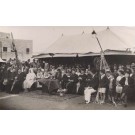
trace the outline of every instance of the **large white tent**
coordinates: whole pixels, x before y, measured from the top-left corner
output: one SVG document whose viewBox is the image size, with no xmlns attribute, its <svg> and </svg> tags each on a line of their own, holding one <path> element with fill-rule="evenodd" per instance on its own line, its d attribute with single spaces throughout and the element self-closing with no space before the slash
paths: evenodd
<svg viewBox="0 0 135 135">
<path fill-rule="evenodd" d="M 44 53 L 45 55 L 42 54 L 42 58 L 47 56 L 48 58 L 49 56 L 49 54 L 53 54 L 53 57 L 73 57 L 77 55 L 82 57 L 85 56 L 89 56 L 100 55 L 101 48 L 100 50 L 99 44 L 97 40 L 93 34 L 91 33 L 81 33 L 83 34 L 73 35 L 63 35 L 56 41 L 45 50 Z M 106 50 L 112 50 L 114 51 L 111 51 L 112 56 L 114 52 L 116 55 L 115 50 L 121 50 L 125 51 L 128 48 L 132 48 L 133 46 L 129 44 L 126 43 L 128 42 L 124 42 L 124 40 L 118 35 L 109 28 L 108 28 L 104 30 L 96 33 L 97 38 L 98 38 L 101 45 L 104 51 Z M 109 51 L 107 51 L 106 54 L 110 54 Z M 40 55 L 38 55 L 38 58 L 40 58 Z M 117 54 L 119 53 L 118 51 Z M 129 54 L 131 53 L 126 53 Z"/>
<path fill-rule="evenodd" d="M 96 39 L 91 33 L 87 34 L 83 33 L 84 34 L 77 35 L 73 35 L 67 36 L 65 35 L 60 38 L 56 41 L 50 46 L 45 50 L 45 53 L 78 53 L 99 52 L 100 52 L 100 48 L 98 43 Z M 120 50 L 125 49 L 132 46 L 127 45 L 121 38 L 112 31 L 109 29 L 107 29 L 105 30 L 98 33 L 97 32 L 97 36 L 102 46 L 103 50 L 109 49 L 112 50 Z"/>
</svg>

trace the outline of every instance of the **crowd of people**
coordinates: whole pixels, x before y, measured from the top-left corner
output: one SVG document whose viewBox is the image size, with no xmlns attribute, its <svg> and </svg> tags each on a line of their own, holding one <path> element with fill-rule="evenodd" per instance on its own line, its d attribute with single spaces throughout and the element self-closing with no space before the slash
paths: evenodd
<svg viewBox="0 0 135 135">
<path fill-rule="evenodd" d="M 94 101 L 99 103 L 102 104 L 106 102 L 110 102 L 115 105 L 119 104 L 123 104 L 126 108 L 127 104 L 127 100 L 134 100 L 135 98 L 135 63 L 133 63 L 129 65 L 118 65 L 114 64 L 110 66 L 110 70 L 106 71 L 104 69 L 102 70 L 97 70 L 89 65 L 86 66 L 88 67 L 81 67 L 83 66 L 76 64 L 71 65 L 73 66 L 61 65 L 51 65 L 45 62 L 46 61 L 33 60 L 31 63 L 30 60 L 23 62 L 18 63 L 15 59 L 11 59 L 5 64 L 1 64 L 0 69 L 0 90 L 11 94 L 17 94 L 21 92 L 28 92 L 32 90 L 34 90 L 40 85 L 38 81 L 38 79 L 46 78 L 47 79 L 56 79 L 58 80 L 60 84 L 60 88 L 58 89 L 62 89 L 67 94 L 75 94 L 84 95 L 84 97 L 86 104 L 92 102 L 93 98 L 90 97 L 94 96 Z"/>
</svg>

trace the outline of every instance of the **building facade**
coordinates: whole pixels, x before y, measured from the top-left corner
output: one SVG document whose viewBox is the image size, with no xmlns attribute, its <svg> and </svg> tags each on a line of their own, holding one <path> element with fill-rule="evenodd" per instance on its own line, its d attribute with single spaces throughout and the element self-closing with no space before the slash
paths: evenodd
<svg viewBox="0 0 135 135">
<path fill-rule="evenodd" d="M 24 61 L 25 61 L 31 58 L 32 57 L 33 49 L 33 41 L 31 40 L 15 39 L 14 38 L 14 42 L 18 53 L 18 56 L 19 60 Z M 9 33 L 4 33 L 0 32 L 0 57 L 4 60 L 9 60 L 11 57 L 12 59 L 15 58 L 15 52 L 12 51 L 12 41 L 11 37 Z"/>
</svg>

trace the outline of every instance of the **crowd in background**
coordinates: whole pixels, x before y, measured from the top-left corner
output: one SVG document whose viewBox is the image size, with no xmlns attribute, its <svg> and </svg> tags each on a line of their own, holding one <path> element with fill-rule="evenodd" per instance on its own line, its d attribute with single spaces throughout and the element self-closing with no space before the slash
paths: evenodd
<svg viewBox="0 0 135 135">
<path fill-rule="evenodd" d="M 17 94 L 21 92 L 24 92 L 36 89 L 39 85 L 37 80 L 40 79 L 44 78 L 49 79 L 56 79 L 59 81 L 60 85 L 60 89 L 64 90 L 67 94 L 77 94 L 84 95 L 86 103 L 90 103 L 91 101 L 91 95 L 95 95 L 95 101 L 101 103 L 101 104 L 105 102 L 108 100 L 114 104 L 120 102 L 118 103 L 123 103 L 126 107 L 127 103 L 127 99 L 135 99 L 135 63 L 131 63 L 130 65 L 115 65 L 117 64 L 110 65 L 110 70 L 112 71 L 107 71 L 103 70 L 99 71 L 94 68 L 91 68 L 90 64 L 86 66 L 88 67 L 81 67 L 83 66 L 76 64 L 71 65 L 73 66 L 63 65 L 50 65 L 50 64 L 45 62 L 45 61 L 34 60 L 31 62 L 30 60 L 23 62 L 18 62 L 14 59 L 9 59 L 6 64 L 1 64 L 0 69 L 0 90 L 9 93 L 13 94 Z"/>
</svg>

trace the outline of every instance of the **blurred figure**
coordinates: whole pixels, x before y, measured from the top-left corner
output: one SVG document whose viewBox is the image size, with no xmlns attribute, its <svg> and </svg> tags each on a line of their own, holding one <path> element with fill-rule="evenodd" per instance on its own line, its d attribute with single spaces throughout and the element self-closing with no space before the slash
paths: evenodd
<svg viewBox="0 0 135 135">
<path fill-rule="evenodd" d="M 118 77 L 116 79 L 116 99 L 119 103 L 120 102 L 120 98 L 122 93 L 122 89 L 123 89 L 120 82 L 122 79 L 123 77 L 124 79 L 124 71 L 123 70 L 119 70 L 118 73 Z"/>
<path fill-rule="evenodd" d="M 69 83 L 67 85 L 67 93 L 72 94 L 76 94 L 77 83 L 78 81 L 78 77 L 75 73 L 75 69 L 74 71 L 73 69 L 69 79 Z"/>
<path fill-rule="evenodd" d="M 77 94 L 84 95 L 84 90 L 86 86 L 86 82 L 87 76 L 85 73 L 84 68 L 83 70 L 82 68 L 81 73 L 78 78 L 80 85 L 80 86 L 77 92 L 79 93 Z"/>
<path fill-rule="evenodd" d="M 126 108 L 127 106 L 128 95 L 129 95 L 131 90 L 133 87 L 133 80 L 130 76 L 130 73 L 131 72 L 127 71 L 126 70 L 125 75 L 120 81 L 120 83 L 123 88 L 122 95 L 121 96 L 121 100 L 123 103 Z"/>
</svg>

